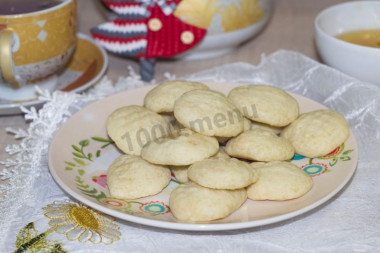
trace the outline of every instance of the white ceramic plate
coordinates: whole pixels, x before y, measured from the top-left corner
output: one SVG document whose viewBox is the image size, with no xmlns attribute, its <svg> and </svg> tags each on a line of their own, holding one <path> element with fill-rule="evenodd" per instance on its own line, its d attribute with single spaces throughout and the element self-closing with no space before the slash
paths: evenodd
<svg viewBox="0 0 380 253">
<path fill-rule="evenodd" d="M 77 47 L 70 61 L 65 68 L 65 69 L 52 79 L 56 82 L 55 86 L 57 90 L 72 92 L 80 92 L 85 90 L 96 83 L 104 74 L 108 65 L 108 58 L 103 48 L 102 48 L 90 37 L 82 33 L 78 33 Z M 21 113 L 20 106 L 23 106 L 27 108 L 33 106 L 39 107 L 45 102 L 40 101 L 36 98 L 25 101 L 16 101 L 11 97 L 8 99 L 0 99 L 0 115 L 8 115 Z M 34 84 L 39 86 L 39 83 Z"/>
<path fill-rule="evenodd" d="M 63 125 L 54 138 L 49 149 L 49 165 L 51 173 L 58 184 L 69 194 L 81 202 L 98 210 L 118 218 L 141 224 L 157 227 L 172 229 L 202 231 L 239 229 L 263 225 L 285 220 L 306 212 L 322 204 L 339 192 L 352 176 L 356 168 L 358 156 L 358 148 L 354 137 L 352 133 L 347 141 L 341 146 L 325 157 L 311 159 L 295 155 L 292 161 L 305 171 L 313 176 L 314 186 L 307 194 L 297 199 L 286 201 L 257 201 L 247 200 L 243 206 L 227 218 L 207 223 L 183 223 L 176 220 L 172 215 L 168 206 L 169 194 L 177 185 L 174 179 L 160 194 L 153 196 L 131 201 L 111 198 L 106 183 L 107 168 L 120 154 L 114 145 L 107 140 L 106 123 L 107 116 L 116 109 L 122 106 L 134 104 L 141 105 L 145 95 L 153 86 L 149 86 L 120 93 L 91 104 L 74 115 Z M 325 108 L 323 105 L 298 95 L 292 95 L 299 101 L 301 112 L 305 112 Z M 209 84 L 210 88 L 226 93 L 239 84 Z"/>
</svg>

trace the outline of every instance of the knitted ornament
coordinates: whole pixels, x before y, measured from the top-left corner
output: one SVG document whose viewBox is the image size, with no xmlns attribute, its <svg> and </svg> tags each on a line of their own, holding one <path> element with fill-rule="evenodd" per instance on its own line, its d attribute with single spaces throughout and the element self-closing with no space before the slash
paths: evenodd
<svg viewBox="0 0 380 253">
<path fill-rule="evenodd" d="M 91 30 L 92 35 L 97 42 L 110 52 L 121 55 L 136 58 L 140 60 L 140 72 L 142 80 L 149 81 L 153 79 L 154 71 L 154 63 L 156 58 L 168 58 L 184 52 L 192 48 L 200 42 L 206 34 L 206 30 L 186 23 L 173 15 L 174 11 L 181 0 L 102 0 L 109 9 L 117 14 L 117 19 L 100 25 Z"/>
</svg>

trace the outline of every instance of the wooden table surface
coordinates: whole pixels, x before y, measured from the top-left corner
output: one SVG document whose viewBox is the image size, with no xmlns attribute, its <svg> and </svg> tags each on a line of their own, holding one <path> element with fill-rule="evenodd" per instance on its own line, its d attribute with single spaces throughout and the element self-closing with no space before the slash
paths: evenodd
<svg viewBox="0 0 380 253">
<path fill-rule="evenodd" d="M 314 38 L 314 20 L 317 14 L 323 9 L 327 7 L 345 1 L 339 0 L 316 0 L 312 1 L 298 0 L 275 0 L 275 8 L 273 16 L 266 28 L 257 36 L 253 39 L 242 45 L 231 53 L 227 55 L 213 59 L 198 61 L 187 61 L 179 62 L 164 61 L 156 63 L 156 76 L 158 80 L 166 71 L 179 76 L 190 74 L 223 64 L 241 61 L 255 64 L 259 63 L 262 53 L 269 54 L 280 49 L 286 49 L 298 51 L 312 58 L 319 60 L 313 40 Z M 78 0 L 78 13 L 79 31 L 88 34 L 90 28 L 105 21 L 105 19 L 96 3 L 97 0 Z M 27 124 L 21 115 L 14 116 L 0 116 L 0 161 L 4 160 L 9 157 L 5 152 L 5 148 L 7 144 L 16 143 L 12 135 L 7 134 L 5 130 L 7 127 L 27 129 Z M 127 75 L 127 66 L 131 66 L 138 72 L 138 65 L 135 61 L 115 56 L 109 55 L 109 59 L 108 76 L 114 80 L 119 76 L 123 76 Z"/>
</svg>

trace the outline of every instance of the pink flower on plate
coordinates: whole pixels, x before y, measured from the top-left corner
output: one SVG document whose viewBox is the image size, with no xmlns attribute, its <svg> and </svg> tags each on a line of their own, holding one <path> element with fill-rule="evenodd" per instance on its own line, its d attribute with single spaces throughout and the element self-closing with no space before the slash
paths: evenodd
<svg viewBox="0 0 380 253">
<path fill-rule="evenodd" d="M 100 185 L 105 188 L 107 185 L 107 175 L 103 174 L 102 174 L 98 176 L 93 176 L 92 179 L 94 182 Z"/>
</svg>

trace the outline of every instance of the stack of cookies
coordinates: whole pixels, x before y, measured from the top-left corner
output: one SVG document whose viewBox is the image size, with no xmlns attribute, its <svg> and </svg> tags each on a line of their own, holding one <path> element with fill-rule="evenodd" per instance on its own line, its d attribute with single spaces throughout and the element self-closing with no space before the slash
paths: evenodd
<svg viewBox="0 0 380 253">
<path fill-rule="evenodd" d="M 211 90 L 203 83 L 184 81 L 168 81 L 157 86 L 146 95 L 143 106 L 132 105 L 117 109 L 107 119 L 107 130 L 110 137 L 124 154 L 113 162 L 108 171 L 108 185 L 111 195 L 116 198 L 133 199 L 154 195 L 160 192 L 169 184 L 172 172 L 181 184 L 171 192 L 169 204 L 173 215 L 181 221 L 202 222 L 224 218 L 239 208 L 248 199 L 281 201 L 301 197 L 312 188 L 313 182 L 311 177 L 295 165 L 289 162 L 295 153 L 309 157 L 319 157 L 329 153 L 344 142 L 349 137 L 349 128 L 347 122 L 339 113 L 329 110 L 320 110 L 299 115 L 299 106 L 297 101 L 283 90 L 268 85 L 252 85 L 242 86 L 232 89 L 227 96 L 219 92 Z"/>
</svg>

